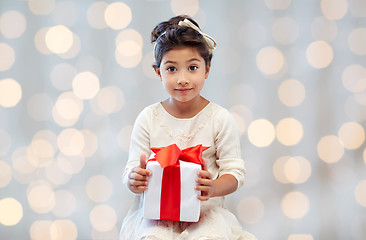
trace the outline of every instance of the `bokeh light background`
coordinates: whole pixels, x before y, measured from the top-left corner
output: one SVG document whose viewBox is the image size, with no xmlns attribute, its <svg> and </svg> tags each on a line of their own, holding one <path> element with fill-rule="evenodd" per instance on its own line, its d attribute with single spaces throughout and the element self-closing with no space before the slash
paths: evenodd
<svg viewBox="0 0 366 240">
<path fill-rule="evenodd" d="M 153 62 L 150 32 L 157 23 L 181 13 L 190 15 L 200 23 L 202 30 L 217 39 L 218 47 L 215 51 L 210 75 L 203 92 L 205 97 L 229 109 L 240 126 L 243 154 L 248 172 L 245 186 L 227 198 L 228 206 L 246 229 L 262 240 L 338 240 L 366 239 L 366 146 L 365 142 L 366 112 L 366 0 L 242 0 L 233 1 L 185 0 L 64 1 L 58 0 L 0 0 L 0 239 L 117 239 L 120 225 L 134 197 L 121 182 L 121 175 L 127 159 L 130 134 L 136 116 L 144 107 L 167 97 L 151 67 Z"/>
</svg>

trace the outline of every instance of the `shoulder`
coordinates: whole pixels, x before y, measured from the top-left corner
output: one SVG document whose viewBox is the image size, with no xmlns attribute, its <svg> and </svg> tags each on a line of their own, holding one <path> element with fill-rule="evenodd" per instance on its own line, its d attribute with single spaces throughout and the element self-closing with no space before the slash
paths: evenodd
<svg viewBox="0 0 366 240">
<path fill-rule="evenodd" d="M 159 102 L 152 104 L 148 106 L 147 106 L 139 113 L 138 118 L 151 117 L 152 115 L 156 115 L 156 112 L 159 110 L 160 104 L 161 106 L 160 102 Z"/>
<path fill-rule="evenodd" d="M 220 105 L 212 102 L 210 103 L 211 107 L 211 113 L 213 117 L 214 115 L 213 119 L 217 121 L 228 120 L 232 119 L 232 116 L 230 112 L 225 108 Z"/>
</svg>

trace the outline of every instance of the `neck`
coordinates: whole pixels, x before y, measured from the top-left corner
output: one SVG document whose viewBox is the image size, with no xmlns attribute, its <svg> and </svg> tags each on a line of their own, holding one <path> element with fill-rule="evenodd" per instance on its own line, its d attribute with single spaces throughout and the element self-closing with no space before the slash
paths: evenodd
<svg viewBox="0 0 366 240">
<path fill-rule="evenodd" d="M 209 101 L 201 96 L 200 97 L 192 100 L 188 102 L 183 102 L 175 101 L 174 99 L 170 98 L 162 102 L 163 107 L 167 110 L 166 111 L 175 117 L 180 118 L 191 118 L 193 117 L 201 111 L 209 102 Z"/>
</svg>

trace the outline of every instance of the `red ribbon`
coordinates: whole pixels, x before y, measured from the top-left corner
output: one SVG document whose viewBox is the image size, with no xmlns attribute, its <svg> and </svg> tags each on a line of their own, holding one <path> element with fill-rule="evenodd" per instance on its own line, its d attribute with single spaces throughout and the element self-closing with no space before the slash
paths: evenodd
<svg viewBox="0 0 366 240">
<path fill-rule="evenodd" d="M 209 148 L 199 145 L 181 150 L 179 148 L 175 143 L 166 147 L 155 148 L 150 149 L 155 153 L 155 158 L 148 161 L 158 161 L 160 165 L 164 170 L 163 173 L 161 194 L 160 211 L 160 219 L 174 221 L 180 221 L 180 206 L 181 192 L 180 169 L 179 160 L 190 162 L 198 164 L 203 165 L 202 152 Z"/>
</svg>

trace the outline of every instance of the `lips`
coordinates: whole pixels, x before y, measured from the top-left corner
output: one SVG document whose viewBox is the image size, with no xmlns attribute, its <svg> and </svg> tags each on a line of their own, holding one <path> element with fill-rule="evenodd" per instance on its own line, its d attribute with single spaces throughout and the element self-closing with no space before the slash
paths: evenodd
<svg viewBox="0 0 366 240">
<path fill-rule="evenodd" d="M 181 89 L 176 89 L 177 92 L 184 93 L 188 92 L 193 89 L 191 88 L 179 88 Z"/>
</svg>

